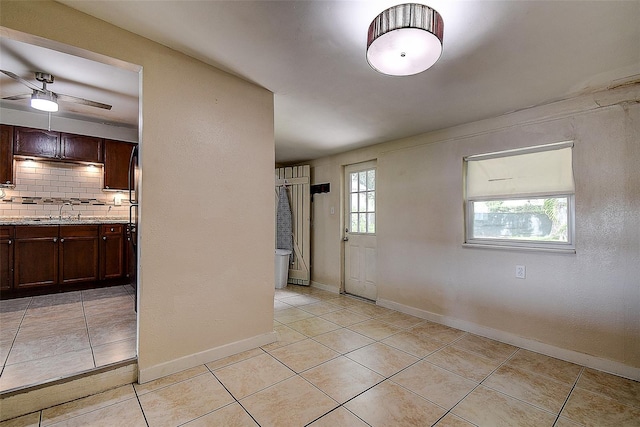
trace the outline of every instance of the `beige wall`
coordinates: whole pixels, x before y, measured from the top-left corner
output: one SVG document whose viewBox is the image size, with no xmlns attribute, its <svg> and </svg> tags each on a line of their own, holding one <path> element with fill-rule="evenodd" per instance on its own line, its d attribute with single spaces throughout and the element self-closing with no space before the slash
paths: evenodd
<svg viewBox="0 0 640 427">
<path fill-rule="evenodd" d="M 640 162 L 640 105 L 631 103 L 599 108 L 592 95 L 540 108 L 376 146 L 312 162 L 312 183 L 331 182 L 331 194 L 313 196 L 312 282 L 336 290 L 340 287 L 342 249 L 340 215 L 330 215 L 330 206 L 341 206 L 340 184 L 343 165 L 377 158 L 378 184 L 377 242 L 378 246 L 378 303 L 383 305 L 559 357 L 631 377 L 640 378 Z M 562 141 L 575 140 L 574 163 L 576 190 L 576 255 L 536 252 L 463 248 L 463 156 Z M 640 98 L 640 90 L 636 87 L 597 95 L 598 103 Z M 526 265 L 526 280 L 515 279 L 515 265 Z"/>
<path fill-rule="evenodd" d="M 273 261 L 274 210 L 273 191 L 274 142 L 273 129 L 273 95 L 267 91 L 165 47 L 54 2 L 1 2 L 0 25 L 143 66 L 143 137 L 141 143 L 142 184 L 141 208 L 139 346 L 140 380 L 147 380 L 272 340 Z"/>
</svg>

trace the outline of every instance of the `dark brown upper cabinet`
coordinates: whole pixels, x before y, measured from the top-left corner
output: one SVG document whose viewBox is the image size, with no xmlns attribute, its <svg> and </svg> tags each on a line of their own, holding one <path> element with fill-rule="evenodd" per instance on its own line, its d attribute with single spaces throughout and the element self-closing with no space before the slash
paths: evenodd
<svg viewBox="0 0 640 427">
<path fill-rule="evenodd" d="M 14 139 L 13 154 L 19 156 L 28 156 L 61 161 L 74 162 L 103 163 L 103 139 L 101 138 L 28 128 L 15 127 L 14 132 Z"/>
<path fill-rule="evenodd" d="M 65 133 L 61 133 L 61 159 L 69 161 L 78 161 L 96 163 L 103 163 L 103 138 L 78 135 Z"/>
<path fill-rule="evenodd" d="M 59 155 L 60 139 L 60 133 L 56 132 L 29 128 L 15 127 L 14 132 L 14 155 L 29 156 L 51 159 L 58 159 Z"/>
<path fill-rule="evenodd" d="M 104 140 L 104 188 L 112 190 L 127 190 L 129 183 L 129 164 L 132 151 L 136 144 L 132 143 L 110 140 Z"/>
<path fill-rule="evenodd" d="M 0 184 L 6 185 L 10 185 L 14 184 L 13 171 L 13 140 L 14 130 L 13 126 L 5 125 L 0 125 Z"/>
</svg>

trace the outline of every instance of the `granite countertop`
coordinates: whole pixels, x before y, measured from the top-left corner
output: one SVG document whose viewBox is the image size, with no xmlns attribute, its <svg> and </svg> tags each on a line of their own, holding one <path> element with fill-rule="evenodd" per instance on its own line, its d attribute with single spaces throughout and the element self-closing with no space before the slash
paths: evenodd
<svg viewBox="0 0 640 427">
<path fill-rule="evenodd" d="M 0 217 L 0 225 L 82 225 L 105 224 L 125 224 L 129 222 L 127 218 L 107 217 L 81 217 L 79 220 L 76 217 L 59 219 L 58 218 L 40 217 Z"/>
</svg>

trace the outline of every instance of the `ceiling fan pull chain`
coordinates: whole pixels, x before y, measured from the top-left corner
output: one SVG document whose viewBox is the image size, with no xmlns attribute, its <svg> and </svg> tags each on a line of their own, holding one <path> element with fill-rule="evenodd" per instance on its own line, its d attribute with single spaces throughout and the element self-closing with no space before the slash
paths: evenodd
<svg viewBox="0 0 640 427">
<path fill-rule="evenodd" d="M 51 112 L 48 112 L 48 131 L 51 131 Z"/>
</svg>

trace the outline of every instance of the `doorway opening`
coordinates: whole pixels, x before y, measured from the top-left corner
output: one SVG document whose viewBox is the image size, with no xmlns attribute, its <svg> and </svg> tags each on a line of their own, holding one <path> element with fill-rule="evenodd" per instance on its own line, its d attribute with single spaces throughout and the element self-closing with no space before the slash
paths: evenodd
<svg viewBox="0 0 640 427">
<path fill-rule="evenodd" d="M 25 156 L 14 150 L 15 144 L 6 144 L 11 150 L 2 152 L 3 160 L 12 167 L 11 175 L 13 182 L 7 183 L 0 209 L 0 228 L 11 237 L 0 239 L 0 283 L 2 290 L 0 305 L 0 361 L 0 395 L 107 368 L 137 359 L 138 245 L 137 197 L 134 185 L 139 176 L 141 162 L 127 173 L 128 155 L 122 181 L 127 184 L 112 184 L 114 176 L 106 177 L 109 166 L 104 158 L 115 155 L 123 148 L 139 147 L 142 140 L 141 115 L 142 67 L 113 58 L 10 29 L 0 27 L 0 68 L 8 73 L 0 73 L 0 113 L 2 128 L 27 133 L 31 129 L 62 141 L 67 135 L 96 142 L 99 159 L 95 162 L 48 156 Z M 47 73 L 55 78 L 46 88 L 69 97 L 58 96 L 60 111 L 48 113 L 31 109 L 29 101 L 34 72 Z M 39 255 L 31 249 L 38 247 L 51 255 L 52 270 L 23 267 L 46 264 L 41 257 L 31 263 L 28 258 Z M 44 231 L 53 234 L 36 241 L 31 234 Z M 69 102 L 70 97 L 95 103 Z M 113 108 L 96 107 L 99 102 Z M 49 272 L 51 277 L 40 281 Z"/>
</svg>

